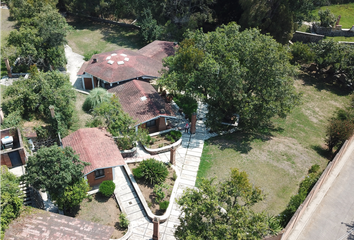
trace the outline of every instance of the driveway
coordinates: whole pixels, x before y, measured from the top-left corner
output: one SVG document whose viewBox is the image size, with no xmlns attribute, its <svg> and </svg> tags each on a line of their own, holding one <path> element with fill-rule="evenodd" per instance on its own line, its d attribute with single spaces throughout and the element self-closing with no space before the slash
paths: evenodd
<svg viewBox="0 0 354 240">
<path fill-rule="evenodd" d="M 81 78 L 79 78 L 77 77 L 77 73 L 81 67 L 84 62 L 84 57 L 81 55 L 73 52 L 71 47 L 67 45 L 65 45 L 65 53 L 67 60 L 67 64 L 66 69 L 67 67 L 67 73 L 68 73 L 70 77 L 70 81 L 75 88 L 78 89 L 83 90 L 82 82 Z"/>
</svg>

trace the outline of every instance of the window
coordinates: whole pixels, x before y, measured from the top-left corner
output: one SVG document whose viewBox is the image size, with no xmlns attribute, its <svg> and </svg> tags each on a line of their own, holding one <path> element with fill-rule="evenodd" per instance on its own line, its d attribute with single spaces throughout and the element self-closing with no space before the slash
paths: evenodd
<svg viewBox="0 0 354 240">
<path fill-rule="evenodd" d="M 104 174 L 104 169 L 98 169 L 100 170 L 96 170 L 95 173 L 95 177 L 96 179 L 99 178 L 106 176 Z"/>
<path fill-rule="evenodd" d="M 156 120 L 152 120 L 148 122 L 146 122 L 146 127 L 149 127 L 156 126 Z"/>
</svg>

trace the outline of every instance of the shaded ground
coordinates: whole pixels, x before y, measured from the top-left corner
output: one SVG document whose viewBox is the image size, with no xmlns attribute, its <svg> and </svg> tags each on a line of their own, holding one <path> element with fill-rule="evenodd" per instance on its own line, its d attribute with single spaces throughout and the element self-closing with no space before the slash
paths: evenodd
<svg viewBox="0 0 354 240">
<path fill-rule="evenodd" d="M 68 24 L 73 27 L 73 30 L 69 32 L 68 37 L 67 35 L 68 44 L 73 50 L 73 51 L 82 55 L 95 51 L 98 51 L 99 53 L 104 52 L 115 50 L 123 48 L 133 49 L 138 49 L 144 46 L 144 45 L 141 41 L 138 30 L 134 28 L 117 26 L 118 25 L 109 25 L 105 23 L 94 22 L 90 20 L 73 16 L 68 16 L 67 19 Z"/>
<path fill-rule="evenodd" d="M 154 186 L 154 185 L 146 183 L 144 180 L 135 178 L 136 181 L 145 199 L 149 206 L 149 207 L 153 214 L 158 215 L 163 215 L 165 211 L 164 210 L 160 210 L 159 203 L 156 202 L 156 198 L 153 192 Z M 175 180 L 173 180 L 173 177 L 174 171 L 172 168 L 168 167 L 169 174 L 166 179 L 164 183 L 168 185 L 169 187 L 168 189 L 164 189 L 165 197 L 162 201 L 170 201 L 170 198 L 174 184 Z M 138 167 L 138 163 L 132 163 L 128 165 L 131 171 L 135 168 Z"/>
<path fill-rule="evenodd" d="M 5 45 L 5 40 L 10 33 L 11 31 L 15 29 L 15 23 L 17 23 L 8 17 L 10 17 L 9 10 L 7 9 L 0 9 L 1 13 L 1 47 Z"/>
<path fill-rule="evenodd" d="M 88 95 L 75 91 L 76 93 L 76 98 L 74 116 L 74 123 L 70 130 L 75 131 L 81 128 L 84 128 L 86 123 L 91 117 L 91 115 L 83 111 L 82 106 L 85 100 Z"/>
<path fill-rule="evenodd" d="M 326 125 L 336 109 L 346 106 L 349 101 L 349 91 L 343 89 L 329 81 L 315 79 L 304 73 L 295 82 L 296 89 L 303 94 L 302 104 L 294 109 L 286 119 L 277 118 L 273 119 L 274 127 L 266 134 L 255 134 L 238 132 L 224 136 L 220 136 L 206 140 L 197 177 L 216 177 L 220 180 L 225 179 L 230 172 L 230 168 L 238 168 L 248 174 L 252 183 L 260 187 L 266 194 L 266 200 L 255 206 L 255 210 L 266 210 L 272 214 L 277 215 L 285 208 L 291 196 L 296 193 L 300 182 L 304 179 L 309 168 L 314 164 L 318 164 L 324 169 L 329 159 L 324 142 Z"/>
<path fill-rule="evenodd" d="M 116 239 L 121 237 L 125 234 L 126 230 L 122 229 L 119 225 L 119 218 L 120 210 L 115 200 L 116 199 L 105 197 L 99 193 L 92 195 L 93 197 L 92 201 L 84 199 L 77 210 L 70 214 L 71 216 L 79 219 L 97 223 L 101 223 L 100 224 L 114 227 L 114 231 L 111 238 Z"/>
</svg>

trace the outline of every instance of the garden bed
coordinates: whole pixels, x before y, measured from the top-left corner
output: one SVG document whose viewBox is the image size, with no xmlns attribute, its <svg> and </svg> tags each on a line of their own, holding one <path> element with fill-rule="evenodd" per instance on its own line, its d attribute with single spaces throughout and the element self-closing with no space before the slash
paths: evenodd
<svg viewBox="0 0 354 240">
<path fill-rule="evenodd" d="M 121 238 L 125 234 L 127 230 L 120 227 L 119 222 L 119 216 L 121 212 L 114 198 L 108 197 L 104 197 L 101 193 L 97 193 L 93 195 L 92 201 L 85 199 L 83 201 L 77 209 L 71 213 L 66 215 L 80 219 L 105 225 L 114 227 L 114 231 L 111 237 L 112 239 L 116 239 Z"/>
<path fill-rule="evenodd" d="M 176 147 L 180 145 L 182 142 L 182 134 L 180 131 L 172 130 L 167 130 L 159 133 L 155 133 L 150 135 L 151 140 L 150 140 L 148 145 L 144 145 L 145 150 L 152 155 L 164 152 L 169 152 L 172 147 Z"/>
<path fill-rule="evenodd" d="M 136 182 L 152 213 L 159 216 L 163 215 L 165 212 L 165 210 L 160 210 L 160 208 L 159 204 L 156 200 L 156 197 L 154 193 L 154 185 L 147 182 L 143 179 L 141 179 L 135 178 Z M 168 167 L 168 171 L 169 173 L 164 183 L 163 184 L 169 187 L 163 189 L 162 191 L 164 192 L 165 196 L 161 201 L 161 202 L 166 201 L 170 201 L 171 194 L 175 183 L 175 181 L 174 174 L 176 178 L 174 169 L 170 167 Z M 132 173 L 133 169 L 139 166 L 139 163 L 131 163 L 127 165 Z"/>
</svg>

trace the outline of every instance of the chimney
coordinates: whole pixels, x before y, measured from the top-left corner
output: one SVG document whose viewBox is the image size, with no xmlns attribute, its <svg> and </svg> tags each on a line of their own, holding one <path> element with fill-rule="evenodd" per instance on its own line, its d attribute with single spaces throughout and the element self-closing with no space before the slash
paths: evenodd
<svg viewBox="0 0 354 240">
<path fill-rule="evenodd" d="M 12 73 L 11 68 L 9 62 L 10 61 L 6 58 L 4 58 L 4 62 L 5 62 L 8 74 L 9 77 L 12 78 Z"/>
<path fill-rule="evenodd" d="M 51 117 L 54 118 L 55 118 L 54 106 L 50 105 L 49 108 L 51 113 Z"/>
<path fill-rule="evenodd" d="M 93 58 L 92 64 L 93 63 L 97 63 L 98 61 L 98 59 L 97 58 Z"/>
<path fill-rule="evenodd" d="M 4 115 L 1 107 L 0 110 L 0 124 L 2 124 L 4 119 Z"/>
</svg>

